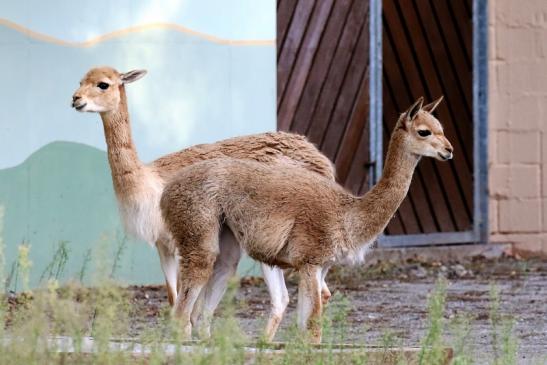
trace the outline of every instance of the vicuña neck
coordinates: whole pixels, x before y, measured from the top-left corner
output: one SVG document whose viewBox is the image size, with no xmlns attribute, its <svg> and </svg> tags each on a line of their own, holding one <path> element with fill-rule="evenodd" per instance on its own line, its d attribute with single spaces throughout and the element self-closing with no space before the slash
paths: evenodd
<svg viewBox="0 0 547 365">
<path fill-rule="evenodd" d="M 124 86 L 120 85 L 120 102 L 117 110 L 100 113 L 103 124 L 107 147 L 108 158 L 111 169 L 112 178 L 116 195 L 120 198 L 132 193 L 138 184 L 140 174 L 144 171 L 144 166 L 138 157 L 136 149 L 131 136 L 131 129 Z"/>
<path fill-rule="evenodd" d="M 400 130 L 395 130 L 390 141 L 386 158 L 383 174 L 379 182 L 368 192 L 364 196 L 357 199 L 356 204 L 352 212 L 352 219 L 354 243 L 358 245 L 367 243 L 376 238 L 385 228 L 397 210 L 407 194 L 412 178 L 415 169 L 420 157 L 407 151 L 405 144 L 404 131 Z"/>
</svg>

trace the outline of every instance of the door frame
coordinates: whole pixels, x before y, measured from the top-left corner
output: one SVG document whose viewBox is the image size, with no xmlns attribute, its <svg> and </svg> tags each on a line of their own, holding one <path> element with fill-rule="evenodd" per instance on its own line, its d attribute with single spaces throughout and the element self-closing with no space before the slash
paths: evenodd
<svg viewBox="0 0 547 365">
<path fill-rule="evenodd" d="M 381 235 L 378 239 L 380 247 L 400 247 L 473 243 L 487 243 L 489 238 L 488 211 L 488 2 L 483 0 L 473 0 L 473 75 L 472 82 L 473 104 L 473 227 L 469 231 L 399 235 Z M 370 103 L 369 118 L 370 138 L 369 142 L 371 163 L 369 169 L 371 185 L 377 183 L 381 174 L 383 166 L 382 99 L 382 0 L 370 0 L 370 68 L 369 87 Z"/>
</svg>

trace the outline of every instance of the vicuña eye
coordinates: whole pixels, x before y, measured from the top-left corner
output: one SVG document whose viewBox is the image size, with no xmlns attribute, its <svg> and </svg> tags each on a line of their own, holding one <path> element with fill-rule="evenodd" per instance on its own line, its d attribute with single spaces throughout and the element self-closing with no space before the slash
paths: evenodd
<svg viewBox="0 0 547 365">
<path fill-rule="evenodd" d="M 101 82 L 96 85 L 101 89 L 104 90 L 108 89 L 109 86 L 110 85 L 104 82 Z"/>
<path fill-rule="evenodd" d="M 422 137 L 426 137 L 430 135 L 431 135 L 431 131 L 427 130 L 418 130 L 418 134 Z"/>
</svg>

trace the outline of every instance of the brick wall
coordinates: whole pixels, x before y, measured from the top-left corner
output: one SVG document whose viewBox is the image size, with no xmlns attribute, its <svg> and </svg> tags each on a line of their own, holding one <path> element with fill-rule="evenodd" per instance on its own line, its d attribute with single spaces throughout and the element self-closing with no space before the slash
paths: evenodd
<svg viewBox="0 0 547 365">
<path fill-rule="evenodd" d="M 490 220 L 491 242 L 511 242 L 518 251 L 547 254 L 547 0 L 489 0 L 489 11 L 489 156 Z"/>
</svg>

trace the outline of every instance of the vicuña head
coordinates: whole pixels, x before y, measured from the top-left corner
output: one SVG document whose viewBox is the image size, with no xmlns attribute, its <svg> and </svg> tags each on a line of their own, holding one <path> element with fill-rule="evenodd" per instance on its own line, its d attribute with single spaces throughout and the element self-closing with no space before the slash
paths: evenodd
<svg viewBox="0 0 547 365">
<path fill-rule="evenodd" d="M 73 95 L 72 100 L 72 107 L 81 112 L 95 112 L 99 113 L 112 111 L 118 109 L 121 101 L 125 98 L 123 85 L 136 81 L 143 77 L 148 72 L 145 70 L 133 70 L 125 73 L 121 73 L 110 67 L 100 67 L 89 70 L 80 82 L 80 86 Z"/>
<path fill-rule="evenodd" d="M 444 134 L 443 128 L 441 124 L 432 114 L 432 113 L 443 99 L 442 95 L 439 99 L 423 107 L 423 97 L 421 97 L 405 112 L 400 117 L 396 125 L 396 130 L 400 129 L 407 132 L 407 148 L 410 152 L 420 156 L 425 156 L 435 158 L 442 161 L 450 160 L 453 156 L 453 147 Z"/>
</svg>

